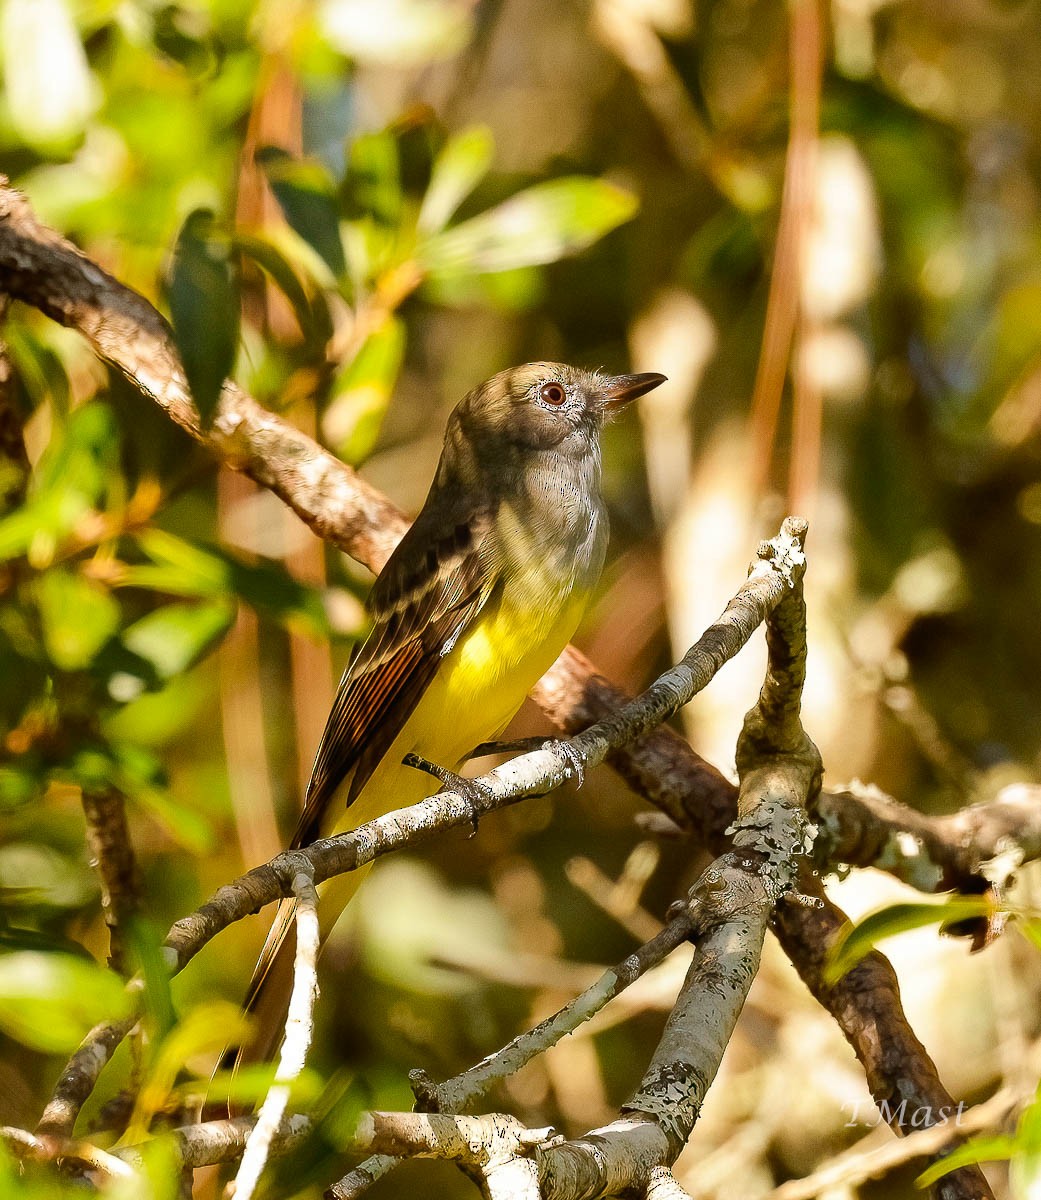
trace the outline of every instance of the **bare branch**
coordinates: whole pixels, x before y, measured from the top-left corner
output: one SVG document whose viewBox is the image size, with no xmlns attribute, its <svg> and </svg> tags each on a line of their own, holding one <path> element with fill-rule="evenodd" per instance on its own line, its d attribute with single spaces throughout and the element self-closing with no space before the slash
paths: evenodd
<svg viewBox="0 0 1041 1200">
<path fill-rule="evenodd" d="M 138 908 L 140 897 L 140 877 L 127 826 L 124 797 L 110 788 L 103 792 L 83 792 L 82 802 L 85 815 L 87 844 L 100 878 L 103 910 L 110 937 L 109 963 L 114 970 L 125 973 L 124 947 L 122 937 L 127 918 Z"/>
<path fill-rule="evenodd" d="M 929 816 L 914 810 L 873 786 L 854 782 L 823 796 L 817 812 L 829 862 L 881 868 L 923 891 L 972 890 L 983 880 L 1002 885 L 1021 864 L 1041 857 L 1041 787 L 1023 782 L 1006 786 L 992 800 L 969 806 L 949 815 Z"/>
<path fill-rule="evenodd" d="M 93 1091 L 101 1072 L 118 1046 L 137 1021 L 132 1017 L 120 1022 L 100 1025 L 91 1030 L 64 1069 L 56 1085 L 35 1132 L 40 1141 L 59 1147 L 71 1138 L 75 1123 L 83 1104 Z"/>
<path fill-rule="evenodd" d="M 247 1140 L 257 1121 L 257 1116 L 242 1116 L 186 1126 L 160 1134 L 154 1141 L 164 1141 L 171 1147 L 175 1163 L 185 1168 L 189 1168 L 234 1161 L 243 1153 Z M 293 1115 L 282 1121 L 271 1140 L 269 1153 L 281 1156 L 301 1143 L 312 1128 L 310 1119 L 303 1115 Z M 143 1158 L 139 1144 L 117 1150 L 117 1156 L 139 1170 L 143 1165 Z"/>
<path fill-rule="evenodd" d="M 767 617 L 768 669 L 758 703 L 746 716 L 736 755 L 741 777 L 733 850 L 717 859 L 692 889 L 689 903 L 696 928 L 697 953 L 639 1089 L 623 1107 L 624 1112 L 646 1114 L 660 1124 L 671 1148 L 663 1166 L 673 1162 L 688 1139 L 759 966 L 762 944 L 774 904 L 796 883 L 798 858 L 808 849 L 805 810 L 820 784 L 820 756 L 803 731 L 799 716 L 806 657 L 805 610 L 802 594 L 804 522 L 787 519 L 778 538 L 760 547 L 759 556 L 789 577 L 790 589 Z"/>
<path fill-rule="evenodd" d="M 676 1180 L 670 1169 L 663 1167 L 657 1167 L 652 1170 L 645 1194 L 645 1200 L 690 1200 L 689 1193 L 682 1188 Z"/>
</svg>

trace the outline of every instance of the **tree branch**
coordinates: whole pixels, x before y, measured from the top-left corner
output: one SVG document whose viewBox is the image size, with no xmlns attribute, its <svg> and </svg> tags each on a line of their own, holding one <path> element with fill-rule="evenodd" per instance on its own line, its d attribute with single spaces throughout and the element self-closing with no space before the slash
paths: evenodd
<svg viewBox="0 0 1041 1200">
<path fill-rule="evenodd" d="M 126 972 L 123 938 L 127 918 L 137 910 L 140 900 L 140 877 L 127 825 L 124 797 L 110 788 L 101 792 L 83 792 L 82 803 L 86 820 L 87 845 L 101 882 L 102 906 L 110 938 L 109 965 L 121 974 Z"/>
</svg>

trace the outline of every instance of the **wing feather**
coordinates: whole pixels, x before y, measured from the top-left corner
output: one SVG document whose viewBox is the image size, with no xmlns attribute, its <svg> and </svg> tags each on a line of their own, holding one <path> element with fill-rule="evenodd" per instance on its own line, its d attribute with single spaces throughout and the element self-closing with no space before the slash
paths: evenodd
<svg viewBox="0 0 1041 1200">
<path fill-rule="evenodd" d="M 377 581 L 370 601 L 374 611 L 374 627 L 341 681 L 317 754 L 302 815 L 292 843 L 295 849 L 318 838 L 329 800 L 344 779 L 353 771 L 346 804 L 351 805 L 405 724 L 436 673 L 444 646 L 455 641 L 480 611 L 494 587 L 495 572 L 490 520 L 478 515 L 465 522 L 455 522 L 439 539 L 423 544 L 407 535 Z"/>
</svg>

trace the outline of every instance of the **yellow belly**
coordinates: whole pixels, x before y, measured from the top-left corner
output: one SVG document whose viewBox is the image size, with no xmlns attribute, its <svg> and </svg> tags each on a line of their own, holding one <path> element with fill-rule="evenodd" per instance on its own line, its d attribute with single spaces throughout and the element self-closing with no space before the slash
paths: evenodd
<svg viewBox="0 0 1041 1200">
<path fill-rule="evenodd" d="M 456 771 L 478 744 L 499 737 L 531 689 L 572 638 L 585 606 L 586 596 L 571 595 L 553 612 L 544 606 L 520 608 L 507 597 L 483 610 L 451 651 L 391 747 L 349 809 L 344 806 L 349 782 L 345 781 L 330 802 L 321 832 L 323 837 L 345 832 L 389 811 L 413 804 L 439 791 L 440 785 L 432 776 L 401 764 L 405 755 L 412 753 Z M 367 874 L 365 869 L 335 878 L 320 886 L 322 933 L 326 935 Z"/>
</svg>

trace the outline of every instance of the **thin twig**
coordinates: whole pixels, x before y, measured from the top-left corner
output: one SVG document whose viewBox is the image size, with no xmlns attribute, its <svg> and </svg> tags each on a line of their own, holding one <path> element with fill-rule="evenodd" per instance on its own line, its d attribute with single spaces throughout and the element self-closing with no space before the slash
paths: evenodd
<svg viewBox="0 0 1041 1200">
<path fill-rule="evenodd" d="M 83 791 L 82 803 L 86 821 L 86 839 L 94 865 L 97 869 L 101 885 L 102 906 L 110 938 L 109 964 L 113 969 L 122 973 L 126 971 L 124 936 L 127 919 L 137 910 L 140 900 L 140 876 L 128 829 L 124 797 L 112 789 L 96 792 Z"/>
<path fill-rule="evenodd" d="M 770 1193 L 766 1200 L 807 1200 L 837 1189 L 855 1188 L 870 1180 L 877 1179 L 917 1159 L 936 1155 L 953 1141 L 972 1133 L 995 1129 L 1016 1105 L 1027 1100 L 1029 1096 L 1017 1096 L 1011 1089 L 1003 1089 L 988 1100 L 935 1125 L 910 1132 L 906 1137 L 869 1150 L 856 1145 L 824 1164 L 806 1178 L 787 1182 Z"/>
<path fill-rule="evenodd" d="M 311 874 L 302 870 L 294 877 L 292 889 L 295 900 L 296 943 L 293 986 L 285 1029 L 285 1035 L 273 1084 L 265 1097 L 255 1126 L 248 1139 L 235 1182 L 235 1194 L 238 1200 L 251 1200 L 262 1171 L 269 1157 L 274 1137 L 282 1122 L 290 1095 L 290 1086 L 303 1071 L 313 1032 L 313 1010 L 318 991 L 317 968 L 320 940 L 317 910 L 318 897 Z"/>
</svg>

